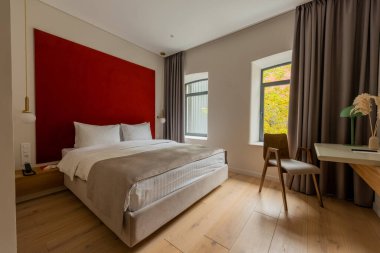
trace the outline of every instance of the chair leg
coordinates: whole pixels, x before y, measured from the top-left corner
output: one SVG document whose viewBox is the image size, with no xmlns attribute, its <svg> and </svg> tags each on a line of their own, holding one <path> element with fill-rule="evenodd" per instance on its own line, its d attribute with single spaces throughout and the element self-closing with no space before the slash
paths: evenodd
<svg viewBox="0 0 380 253">
<path fill-rule="evenodd" d="M 289 188 L 290 191 L 292 188 L 293 181 L 295 176 L 293 175 L 291 175 L 290 183 Z"/>
<path fill-rule="evenodd" d="M 267 162 L 265 162 L 263 170 L 260 184 L 259 193 L 261 192 L 265 178 L 267 170 L 268 165 Z"/>
<path fill-rule="evenodd" d="M 312 174 L 312 176 L 314 184 L 318 199 L 319 199 L 320 205 L 323 208 L 324 207 L 321 194 L 320 191 L 316 178 L 315 174 Z"/>
<path fill-rule="evenodd" d="M 283 177 L 282 170 L 279 166 L 278 168 L 279 178 L 281 183 L 282 191 L 283 202 L 285 211 L 287 212 L 288 210 L 286 197 L 285 188 L 284 181 Z"/>
</svg>

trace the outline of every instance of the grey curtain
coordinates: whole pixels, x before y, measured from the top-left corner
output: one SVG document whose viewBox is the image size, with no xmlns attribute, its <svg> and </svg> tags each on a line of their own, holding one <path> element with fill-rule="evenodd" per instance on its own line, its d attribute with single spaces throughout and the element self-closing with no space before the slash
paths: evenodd
<svg viewBox="0 0 380 253">
<path fill-rule="evenodd" d="M 165 113 L 166 117 L 166 121 L 164 129 L 164 138 L 180 142 L 184 142 L 184 82 L 183 59 L 183 51 L 173 55 L 165 58 L 164 91 Z"/>
<path fill-rule="evenodd" d="M 356 95 L 366 92 L 374 95 L 378 94 L 380 4 L 380 0 L 315 0 L 297 8 L 296 11 L 292 66 L 292 76 L 290 92 L 289 125 L 289 142 L 293 156 L 297 146 L 313 147 L 315 142 L 349 144 L 349 119 L 339 117 L 340 110 L 351 104 Z M 372 206 L 373 192 L 347 165 L 323 162 L 319 164 L 314 154 L 314 159 L 322 169 L 319 183 L 323 194 L 333 195 L 343 199 L 354 199 L 356 204 L 364 206 Z M 362 118 L 356 121 L 356 144 L 367 144 L 370 132 L 367 118 Z M 314 191 L 311 179 L 305 176 L 295 178 L 293 189 L 310 194 Z"/>
</svg>

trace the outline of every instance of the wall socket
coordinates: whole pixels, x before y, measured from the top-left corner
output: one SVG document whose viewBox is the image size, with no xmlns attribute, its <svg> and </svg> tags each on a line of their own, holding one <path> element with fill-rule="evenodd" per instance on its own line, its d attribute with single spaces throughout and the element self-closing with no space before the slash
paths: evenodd
<svg viewBox="0 0 380 253">
<path fill-rule="evenodd" d="M 21 161 L 23 166 L 26 163 L 30 163 L 31 161 L 31 144 L 29 143 L 21 143 Z"/>
</svg>

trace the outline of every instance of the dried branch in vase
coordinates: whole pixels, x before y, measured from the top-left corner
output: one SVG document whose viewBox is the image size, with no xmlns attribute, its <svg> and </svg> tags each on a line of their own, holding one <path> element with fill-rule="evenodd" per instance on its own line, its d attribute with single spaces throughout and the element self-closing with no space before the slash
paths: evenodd
<svg viewBox="0 0 380 253">
<path fill-rule="evenodd" d="M 380 105 L 380 97 L 378 96 L 374 96 L 367 93 L 365 93 L 358 95 L 354 100 L 353 104 L 354 108 L 351 110 L 351 114 L 357 113 L 359 112 L 363 114 L 364 115 L 368 115 L 371 131 L 371 136 L 376 136 L 379 123 L 380 115 L 380 109 L 379 111 Z M 370 114 L 372 111 L 372 99 L 377 106 L 377 110 L 375 126 L 373 126 L 372 121 Z"/>
</svg>

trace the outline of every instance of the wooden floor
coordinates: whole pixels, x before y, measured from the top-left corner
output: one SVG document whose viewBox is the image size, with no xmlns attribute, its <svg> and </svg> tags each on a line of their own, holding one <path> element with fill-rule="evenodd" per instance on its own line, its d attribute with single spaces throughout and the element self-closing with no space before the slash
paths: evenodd
<svg viewBox="0 0 380 253">
<path fill-rule="evenodd" d="M 259 179 L 233 174 L 225 183 L 147 239 L 132 249 L 126 246 L 70 192 L 66 191 L 17 205 L 18 252 L 34 253 L 55 252 L 113 252 L 158 252 L 162 253 L 181 252 L 276 252 L 354 252 L 380 252 L 380 220 L 371 209 L 361 208 L 349 202 L 326 198 L 324 199 L 325 209 L 320 208 L 316 197 L 288 191 L 288 215 L 283 212 L 280 188 L 276 182 L 267 182 L 261 194 L 258 194 Z"/>
</svg>

